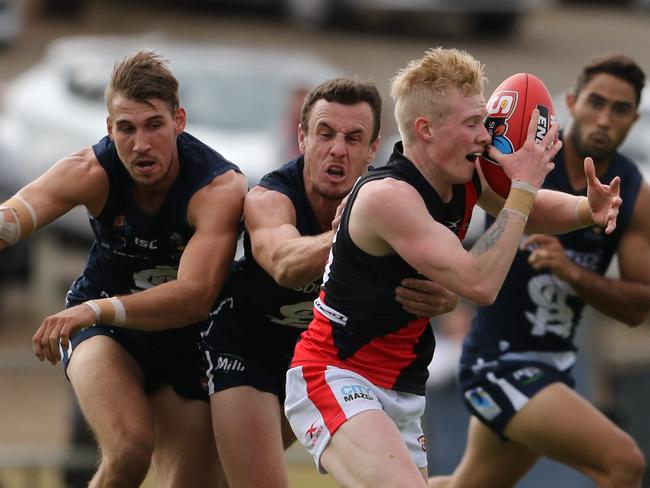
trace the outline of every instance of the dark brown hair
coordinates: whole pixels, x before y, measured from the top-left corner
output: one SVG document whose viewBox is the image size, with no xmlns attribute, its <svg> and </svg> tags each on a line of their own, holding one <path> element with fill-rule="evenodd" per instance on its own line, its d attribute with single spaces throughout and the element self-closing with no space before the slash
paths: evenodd
<svg viewBox="0 0 650 488">
<path fill-rule="evenodd" d="M 150 51 L 141 51 L 115 64 L 110 80 L 105 91 L 105 101 L 110 114 L 112 102 L 116 94 L 121 94 L 130 99 L 142 102 L 146 102 L 151 99 L 158 99 L 167 103 L 173 113 L 179 106 L 179 82 L 169 69 L 167 65 L 168 61 L 156 52 Z"/>
<path fill-rule="evenodd" d="M 353 105 L 362 102 L 367 102 L 372 109 L 374 126 L 371 141 L 375 141 L 378 137 L 381 123 L 382 98 L 375 84 L 370 81 L 361 81 L 354 78 L 336 78 L 324 82 L 318 85 L 314 88 L 306 95 L 301 114 L 301 127 L 306 134 L 308 127 L 308 122 L 313 105 L 320 99 L 324 99 L 329 102 L 336 102 L 347 105 Z"/>
<path fill-rule="evenodd" d="M 580 92 L 589 81 L 595 76 L 602 73 L 609 74 L 629 83 L 635 90 L 637 108 L 641 97 L 641 92 L 645 84 L 645 75 L 643 71 L 634 60 L 627 56 L 616 53 L 611 53 L 596 57 L 589 62 L 583 69 L 576 82 L 574 95 L 577 97 Z"/>
</svg>

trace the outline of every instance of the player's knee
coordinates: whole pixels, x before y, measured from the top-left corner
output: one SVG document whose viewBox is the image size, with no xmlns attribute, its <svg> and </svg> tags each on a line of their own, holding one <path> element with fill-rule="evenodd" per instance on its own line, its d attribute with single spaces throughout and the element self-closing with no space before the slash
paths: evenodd
<svg viewBox="0 0 650 488">
<path fill-rule="evenodd" d="M 109 450 L 105 449 L 102 450 L 102 468 L 105 472 L 106 476 L 116 481 L 117 485 L 124 486 L 119 483 L 123 480 L 129 480 L 138 479 L 142 480 L 146 475 L 150 467 L 153 451 L 153 442 L 149 442 L 139 439 L 130 439 L 126 442 L 120 443 L 117 447 Z"/>
<path fill-rule="evenodd" d="M 645 459 L 643 454 L 634 440 L 630 437 L 626 435 L 625 440 L 614 455 L 609 457 L 608 476 L 608 483 L 604 486 L 619 487 L 640 487 L 645 471 Z"/>
</svg>

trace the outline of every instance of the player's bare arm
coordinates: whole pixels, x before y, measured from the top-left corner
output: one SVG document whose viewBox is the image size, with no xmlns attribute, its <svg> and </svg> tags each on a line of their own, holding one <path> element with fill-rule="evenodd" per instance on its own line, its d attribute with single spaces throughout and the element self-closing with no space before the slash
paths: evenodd
<svg viewBox="0 0 650 488">
<path fill-rule="evenodd" d="M 259 186 L 252 189 L 246 197 L 245 208 L 245 224 L 251 239 L 253 255 L 262 268 L 282 287 L 298 287 L 312 282 L 322 276 L 333 236 L 333 230 L 328 230 L 316 236 L 301 236 L 296 226 L 295 210 L 291 201 L 286 195 Z"/>
<path fill-rule="evenodd" d="M 205 319 L 228 272 L 229 266 L 233 259 L 246 189 L 245 176 L 231 171 L 216 178 L 192 197 L 188 209 L 189 220 L 196 230 L 183 252 L 179 266 L 177 279 L 135 294 L 120 297 L 106 316 L 102 315 L 102 321 L 143 330 L 159 330 L 190 324 Z M 81 304 L 45 318 L 33 338 L 35 353 L 41 360 L 47 359 L 54 363 L 61 359 L 58 349 L 59 341 L 66 347 L 73 332 L 96 322 L 97 314 L 88 304 Z"/>
<path fill-rule="evenodd" d="M 637 326 L 644 322 L 650 314 L 650 222 L 644 216 L 650 212 L 650 186 L 643 182 L 636 204 L 633 216 L 617 248 L 619 267 L 619 278 L 603 276 L 575 263 L 567 256 L 564 248 L 558 239 L 552 236 L 534 234 L 524 242 L 523 246 L 532 249 L 528 261 L 534 269 L 548 269 L 561 279 L 569 283 L 584 301 L 606 315 L 631 326 Z"/>
<path fill-rule="evenodd" d="M 19 191 L 16 195 L 5 202 L 6 209 L 0 211 L 4 225 L 11 224 L 15 225 L 18 218 L 18 227 L 14 236 L 10 233 L 0 238 L 0 249 L 28 236 L 69 211 L 77 205 L 85 205 L 91 214 L 97 215 L 103 206 L 108 194 L 108 177 L 96 158 L 91 147 L 86 147 L 59 160 L 45 173 Z"/>
<path fill-rule="evenodd" d="M 457 236 L 441 224 L 431 218 L 422 199 L 415 189 L 406 183 L 390 179 L 368 182 L 361 189 L 353 205 L 349 223 L 351 238 L 361 249 L 373 255 L 399 254 L 421 274 L 454 292 L 476 303 L 487 304 L 495 297 L 506 274 L 517 247 L 525 222 L 521 216 L 509 213 L 506 209 L 497 219 L 500 223 L 505 221 L 505 227 L 480 255 L 465 250 Z"/>
<path fill-rule="evenodd" d="M 233 171 L 229 171 L 214 179 L 211 183 L 194 195 L 188 204 L 188 215 L 190 224 L 194 226 L 195 232 L 185 248 L 180 260 L 177 279 L 131 295 L 120 297 L 126 311 L 126 326 L 143 330 L 157 330 L 194 323 L 207 318 L 222 285 L 228 273 L 235 253 L 239 227 L 243 212 L 243 204 L 247 189 L 245 175 Z"/>
<path fill-rule="evenodd" d="M 588 197 L 578 196 L 546 189 L 540 189 L 537 193 L 534 206 L 529 216 L 525 232 L 532 233 L 558 234 L 572 231 L 590 225 L 596 224 L 605 228 L 609 235 L 615 228 L 619 209 L 622 202 L 620 195 L 620 178 L 615 177 L 609 185 L 605 185 L 597 179 L 592 159 L 587 157 L 584 164 L 588 187 Z M 481 207 L 491 215 L 496 216 L 506 201 L 490 189 L 479 168 L 484 189 L 478 202 Z"/>
</svg>

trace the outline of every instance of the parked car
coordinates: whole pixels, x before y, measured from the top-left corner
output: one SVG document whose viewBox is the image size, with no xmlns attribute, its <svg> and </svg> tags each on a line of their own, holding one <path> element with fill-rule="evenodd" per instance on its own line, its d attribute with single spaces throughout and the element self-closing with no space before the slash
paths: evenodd
<svg viewBox="0 0 650 488">
<path fill-rule="evenodd" d="M 11 43 L 18 35 L 22 28 L 22 23 L 21 0 L 0 0 L 0 46 L 5 46 Z"/>
<path fill-rule="evenodd" d="M 465 22 L 466 32 L 489 33 L 494 36 L 507 35 L 513 32 L 520 17 L 529 12 L 549 4 L 549 0 L 501 0 L 497 2 L 490 2 L 482 0 L 284 0 L 285 8 L 289 17 L 303 24 L 310 25 L 322 25 L 341 15 L 361 21 L 368 20 L 368 16 L 374 17 L 382 16 L 387 24 L 394 23 L 397 15 L 411 21 L 417 20 L 430 22 L 435 27 L 435 20 L 446 20 L 452 17 Z"/>
<path fill-rule="evenodd" d="M 57 39 L 48 48 L 44 58 L 10 83 L 4 93 L 3 112 L 0 116 L 0 146 L 12 163 L 13 179 L 21 186 L 39 176 L 56 160 L 80 147 L 94 143 L 106 134 L 104 90 L 114 63 L 139 50 L 152 48 L 170 60 L 170 66 L 181 82 L 181 103 L 188 111 L 187 130 L 242 168 L 251 185 L 257 183 L 261 177 L 297 153 L 297 148 L 287 149 L 284 140 L 295 141 L 297 134 L 297 118 L 294 97 L 321 81 L 343 74 L 339 68 L 313 55 L 303 52 L 237 47 L 227 47 L 180 41 L 157 36 L 131 37 L 101 36 L 75 36 Z M 90 231 L 85 216 L 73 211 L 71 216 L 62 218 L 60 222 L 69 229 L 90 236 Z"/>
</svg>

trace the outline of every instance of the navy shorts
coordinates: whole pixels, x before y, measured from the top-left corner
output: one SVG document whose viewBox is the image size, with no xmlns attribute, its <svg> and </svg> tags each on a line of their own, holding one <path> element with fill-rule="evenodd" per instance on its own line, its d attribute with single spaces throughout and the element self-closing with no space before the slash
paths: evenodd
<svg viewBox="0 0 650 488">
<path fill-rule="evenodd" d="M 66 371 L 75 347 L 88 338 L 98 335 L 107 336 L 114 340 L 132 356 L 142 369 L 145 380 L 145 391 L 147 395 L 153 394 L 164 384 L 169 384 L 180 397 L 208 401 L 207 382 L 200 347 L 200 335 L 201 325 L 193 325 L 157 332 L 148 332 L 107 325 L 99 324 L 82 330 L 72 336 L 70 348 L 63 351 L 63 364 Z"/>
<path fill-rule="evenodd" d="M 573 388 L 575 382 L 570 374 L 570 370 L 564 372 L 551 365 L 541 362 L 497 359 L 483 363 L 479 368 L 461 365 L 459 376 L 459 382 L 465 404 L 472 414 L 503 439 L 507 439 L 503 432 L 511 418 L 537 393 L 552 383 L 561 382 Z"/>
<path fill-rule="evenodd" d="M 297 339 L 301 330 L 289 326 L 270 324 L 265 321 L 254 323 L 241 315 L 239 307 L 233 305 L 232 298 L 227 298 L 213 315 L 209 327 L 202 333 L 203 337 L 202 345 L 206 367 L 209 394 L 239 386 L 249 386 L 261 391 L 268 392 L 278 396 L 280 401 L 284 403 L 285 395 L 286 375 Z"/>
</svg>

